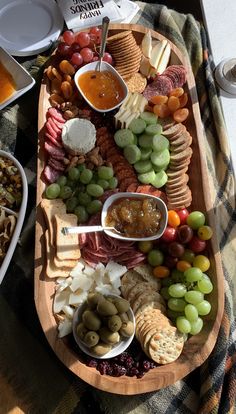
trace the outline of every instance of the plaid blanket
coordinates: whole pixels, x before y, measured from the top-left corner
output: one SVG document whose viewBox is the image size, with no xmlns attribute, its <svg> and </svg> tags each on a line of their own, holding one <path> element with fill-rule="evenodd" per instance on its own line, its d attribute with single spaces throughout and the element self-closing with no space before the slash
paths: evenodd
<svg viewBox="0 0 236 414">
<path fill-rule="evenodd" d="M 35 308 L 33 291 L 35 200 L 36 157 L 37 135 L 37 102 L 42 71 L 40 67 L 50 51 L 44 55 L 23 63 L 37 78 L 37 86 L 14 104 L 0 113 L 0 148 L 13 152 L 25 167 L 29 185 L 29 199 L 24 227 L 21 238 L 8 271 L 0 288 L 0 413 L 31 413 L 35 414 L 104 412 L 110 414 L 186 413 L 218 413 L 223 414 L 235 412 L 236 388 L 236 331 L 235 310 L 236 286 L 235 280 L 236 268 L 235 183 L 224 122 L 217 91 L 212 74 L 214 67 L 211 57 L 208 53 L 206 36 L 203 27 L 190 15 L 180 14 L 161 5 L 138 2 L 142 12 L 135 18 L 135 22 L 154 29 L 169 38 L 190 59 L 196 82 L 205 136 L 205 149 L 215 215 L 225 278 L 225 309 L 217 342 L 211 355 L 201 367 L 173 385 L 159 391 L 135 396 L 120 396 L 96 390 L 76 377 L 60 363 L 49 346 L 42 331 Z"/>
</svg>

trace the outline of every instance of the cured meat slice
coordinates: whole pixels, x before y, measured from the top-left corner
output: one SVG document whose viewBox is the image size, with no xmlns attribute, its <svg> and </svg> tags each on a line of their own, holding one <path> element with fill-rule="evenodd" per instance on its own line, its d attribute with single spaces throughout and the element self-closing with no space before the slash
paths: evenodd
<svg viewBox="0 0 236 414">
<path fill-rule="evenodd" d="M 46 125 L 46 129 L 51 136 L 56 139 L 58 139 L 58 135 L 56 131 L 54 130 L 49 121 L 47 121 L 45 127 Z"/>
<path fill-rule="evenodd" d="M 47 165 L 46 165 L 43 171 L 43 174 L 45 178 L 48 183 L 53 183 L 57 180 L 60 175 L 60 172 L 52 167 L 53 166 Z"/>
<path fill-rule="evenodd" d="M 52 128 L 56 133 L 57 135 L 61 136 L 61 129 L 63 128 L 59 128 L 52 117 L 49 117 L 47 123 L 46 122 L 46 126 L 48 122 Z"/>
<path fill-rule="evenodd" d="M 146 87 L 143 93 L 143 96 L 148 100 L 150 100 L 153 96 L 160 95 L 165 95 L 163 96 L 169 95 L 169 94 L 173 88 L 173 86 L 170 78 L 163 74 L 158 76 L 155 80 Z"/>
<path fill-rule="evenodd" d="M 63 122 L 65 122 L 65 118 L 64 120 L 63 116 L 59 110 L 55 108 L 51 107 L 48 109 L 48 113 L 54 120 L 54 117 L 57 121 L 65 123 Z"/>
<path fill-rule="evenodd" d="M 65 165 L 58 160 L 52 157 L 50 157 L 48 161 L 48 165 L 50 165 L 52 167 L 56 170 L 63 172 L 65 169 Z"/>
<path fill-rule="evenodd" d="M 55 159 L 60 160 L 64 159 L 65 155 L 65 152 L 63 148 L 60 148 L 47 141 L 45 141 L 44 146 L 45 149 L 48 154 Z"/>
<path fill-rule="evenodd" d="M 57 147 L 59 148 L 63 148 L 61 141 L 57 139 L 49 133 L 47 132 L 46 131 L 45 135 L 49 140 L 50 141 Z"/>
</svg>

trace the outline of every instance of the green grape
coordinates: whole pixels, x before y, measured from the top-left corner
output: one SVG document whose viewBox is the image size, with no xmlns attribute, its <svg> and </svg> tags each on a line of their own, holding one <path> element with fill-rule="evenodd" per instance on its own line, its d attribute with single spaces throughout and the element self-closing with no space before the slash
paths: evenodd
<svg viewBox="0 0 236 414">
<path fill-rule="evenodd" d="M 107 180 L 103 179 L 98 179 L 97 183 L 95 183 L 99 185 L 105 190 L 109 188 L 109 182 Z"/>
<path fill-rule="evenodd" d="M 170 298 L 168 301 L 168 305 L 169 309 L 174 310 L 172 311 L 183 312 L 184 310 L 186 305 L 186 301 L 184 299 L 180 298 Z"/>
<path fill-rule="evenodd" d="M 174 283 L 173 279 L 169 278 L 171 277 L 167 277 L 163 279 L 162 278 L 161 283 L 162 287 L 168 287 Z"/>
<path fill-rule="evenodd" d="M 66 200 L 66 209 L 68 213 L 73 213 L 76 206 L 78 205 L 78 201 L 76 197 L 72 197 Z"/>
<path fill-rule="evenodd" d="M 188 216 L 186 222 L 191 228 L 196 230 L 200 227 L 204 225 L 205 221 L 205 217 L 203 213 L 199 211 L 192 211 Z"/>
<path fill-rule="evenodd" d="M 192 267 L 184 271 L 184 276 L 187 282 L 196 282 L 201 280 L 202 278 L 202 272 L 199 268 L 195 267 Z"/>
<path fill-rule="evenodd" d="M 67 179 L 66 186 L 69 187 L 74 190 L 76 188 L 77 184 L 77 182 L 75 181 L 73 181 L 69 179 Z"/>
<path fill-rule="evenodd" d="M 200 280 L 199 280 L 197 284 L 200 291 L 201 292 L 205 294 L 207 294 L 211 293 L 213 289 L 213 285 L 210 280 L 204 279 Z"/>
<path fill-rule="evenodd" d="M 104 191 L 102 187 L 96 184 L 88 184 L 86 188 L 87 193 L 92 196 L 95 197 L 99 197 L 103 195 Z"/>
<path fill-rule="evenodd" d="M 80 175 L 80 171 L 77 169 L 79 168 L 73 167 L 68 170 L 68 175 L 69 179 L 73 181 L 77 181 L 79 179 Z"/>
<path fill-rule="evenodd" d="M 195 335 L 199 333 L 202 329 L 203 325 L 203 321 L 202 319 L 198 317 L 197 321 L 191 322 L 191 328 L 190 333 L 191 335 Z"/>
<path fill-rule="evenodd" d="M 80 224 L 84 223 L 88 220 L 88 216 L 89 217 L 87 212 L 84 206 L 77 206 L 74 211 L 74 215 L 75 213 L 78 219 L 78 221 Z"/>
<path fill-rule="evenodd" d="M 179 282 L 183 282 L 184 280 L 184 276 L 183 272 L 182 272 L 177 269 L 173 269 L 171 272 L 171 277 L 173 280 L 174 281 L 178 283 Z"/>
<path fill-rule="evenodd" d="M 184 296 L 187 291 L 187 290 L 184 284 L 178 283 L 172 285 L 168 288 L 168 292 L 170 296 L 176 298 L 180 298 L 184 297 Z"/>
<path fill-rule="evenodd" d="M 78 194 L 78 201 L 80 205 L 85 206 L 86 206 L 91 203 L 92 199 L 90 195 L 89 194 L 85 192 L 82 192 Z"/>
<path fill-rule="evenodd" d="M 185 250 L 182 256 L 181 255 L 181 260 L 188 261 L 186 262 L 192 263 L 194 259 L 195 255 L 193 251 L 189 249 L 185 249 Z"/>
<path fill-rule="evenodd" d="M 187 304 L 185 307 L 184 312 L 187 319 L 191 322 L 196 321 L 198 317 L 198 314 L 197 305 L 195 306 L 191 304 Z"/>
<path fill-rule="evenodd" d="M 95 214 L 99 212 L 100 211 L 101 211 L 103 203 L 99 200 L 95 200 L 97 199 L 93 200 L 92 200 L 90 204 L 86 206 L 88 207 L 86 208 L 88 213 L 91 214 Z"/>
<path fill-rule="evenodd" d="M 176 320 L 176 325 L 179 331 L 182 333 L 188 334 L 191 330 L 191 325 L 188 319 L 187 319 L 183 316 L 178 316 Z"/>
<path fill-rule="evenodd" d="M 93 172 L 89 169 L 85 168 L 80 174 L 80 182 L 84 184 L 89 184 L 93 177 Z"/>
<path fill-rule="evenodd" d="M 169 288 L 167 287 L 162 287 L 160 291 L 160 293 L 165 300 L 166 300 L 170 299 L 170 295 L 168 291 Z"/>
<path fill-rule="evenodd" d="M 81 184 L 78 184 L 76 187 L 75 191 L 74 192 L 74 196 L 78 197 L 80 193 L 86 192 L 85 191 L 86 189 L 85 185 Z"/>
<path fill-rule="evenodd" d="M 154 267 L 157 266 L 162 265 L 162 264 L 164 260 L 164 255 L 161 251 L 157 249 L 154 249 L 149 252 L 147 257 L 148 261 L 149 264 Z"/>
<path fill-rule="evenodd" d="M 185 293 L 185 299 L 187 302 L 192 304 L 195 305 L 203 301 L 204 297 L 203 293 L 199 291 L 191 290 Z"/>
<path fill-rule="evenodd" d="M 196 306 L 198 313 L 200 316 L 204 316 L 210 313 L 211 309 L 211 305 L 208 301 L 204 300 L 203 301 L 197 304 Z"/>
<path fill-rule="evenodd" d="M 67 177 L 63 175 L 61 176 L 57 179 L 56 183 L 58 183 L 60 187 L 63 186 L 65 186 L 67 182 Z"/>
<path fill-rule="evenodd" d="M 98 168 L 98 175 L 99 179 L 109 180 L 109 179 L 113 177 L 114 173 L 112 168 L 110 167 L 105 166 L 101 166 L 99 167 Z"/>
<path fill-rule="evenodd" d="M 202 279 L 206 280 L 211 281 L 210 277 L 206 274 L 204 272 L 202 278 Z"/>
<path fill-rule="evenodd" d="M 86 168 L 85 164 L 79 164 L 77 167 L 79 171 L 80 172 L 81 172 Z"/>
<path fill-rule="evenodd" d="M 66 185 L 66 186 L 61 187 L 59 196 L 61 196 L 59 197 L 63 199 L 67 199 L 71 198 L 72 194 L 72 190 L 71 187 L 70 187 Z"/>
<path fill-rule="evenodd" d="M 46 189 L 46 197 L 49 199 L 53 199 L 57 198 L 60 194 L 60 185 L 56 183 L 53 183 L 49 185 Z"/>
<path fill-rule="evenodd" d="M 108 180 L 109 184 L 109 189 L 115 189 L 117 187 L 118 183 L 118 179 L 115 177 L 113 177 Z"/>
<path fill-rule="evenodd" d="M 174 311 L 170 309 L 167 309 L 167 316 L 173 321 L 175 321 L 178 316 L 183 316 L 183 313 L 181 312 Z"/>
</svg>

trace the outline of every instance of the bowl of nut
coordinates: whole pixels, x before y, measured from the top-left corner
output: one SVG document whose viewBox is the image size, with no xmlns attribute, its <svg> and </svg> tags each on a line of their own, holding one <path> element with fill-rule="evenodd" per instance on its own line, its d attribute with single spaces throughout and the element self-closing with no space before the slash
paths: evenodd
<svg viewBox="0 0 236 414">
<path fill-rule="evenodd" d="M 83 352 L 91 356 L 99 359 L 112 358 L 120 354 L 126 350 L 133 340 L 135 331 L 135 317 L 128 301 L 118 296 L 112 295 L 103 295 L 100 293 L 91 293 L 83 304 L 77 308 L 74 314 L 73 321 L 73 333 L 75 341 Z"/>
</svg>

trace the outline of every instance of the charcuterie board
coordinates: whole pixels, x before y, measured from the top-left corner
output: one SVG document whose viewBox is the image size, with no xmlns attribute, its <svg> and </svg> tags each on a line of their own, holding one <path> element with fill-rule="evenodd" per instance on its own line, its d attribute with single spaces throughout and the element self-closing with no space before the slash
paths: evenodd
<svg viewBox="0 0 236 414">
<path fill-rule="evenodd" d="M 64 365 L 83 380 L 99 389 L 114 393 L 130 395 L 154 391 L 172 384 L 185 376 L 203 363 L 210 354 L 216 342 L 223 312 L 224 300 L 224 283 L 219 250 L 215 233 L 211 239 L 209 245 L 209 257 L 211 264 L 209 273 L 215 289 L 208 295 L 212 306 L 211 312 L 205 318 L 204 327 L 198 335 L 192 335 L 185 344 L 183 351 L 177 361 L 164 365 L 160 365 L 146 373 L 142 378 L 123 376 L 117 377 L 102 375 L 95 369 L 87 366 L 80 360 L 79 356 L 66 338 L 58 338 L 57 322 L 53 313 L 53 298 L 55 291 L 55 279 L 48 279 L 45 272 L 46 260 L 44 234 L 46 228 L 43 212 L 40 205 L 45 188 L 45 183 L 43 177 L 43 171 L 45 164 L 45 156 L 43 147 L 45 132 L 46 113 L 50 105 L 46 75 L 42 81 L 39 105 L 39 114 L 38 129 L 39 133 L 38 156 L 37 191 L 36 234 L 35 261 L 35 301 L 38 314 L 43 330 L 51 347 Z M 188 171 L 192 197 L 191 210 L 205 211 L 208 223 L 214 229 L 214 217 L 204 153 L 204 144 L 202 126 L 194 77 L 188 61 L 170 41 L 171 51 L 171 63 L 177 65 L 183 65 L 187 71 L 186 90 L 189 96 L 189 105 L 190 113 L 185 125 L 192 138 L 192 156 Z M 131 30 L 139 46 L 144 35 L 149 29 L 136 25 L 124 25 L 112 24 L 109 29 L 109 36 L 125 30 Z M 156 32 L 150 31 L 153 40 L 162 40 L 166 38 Z"/>
</svg>

